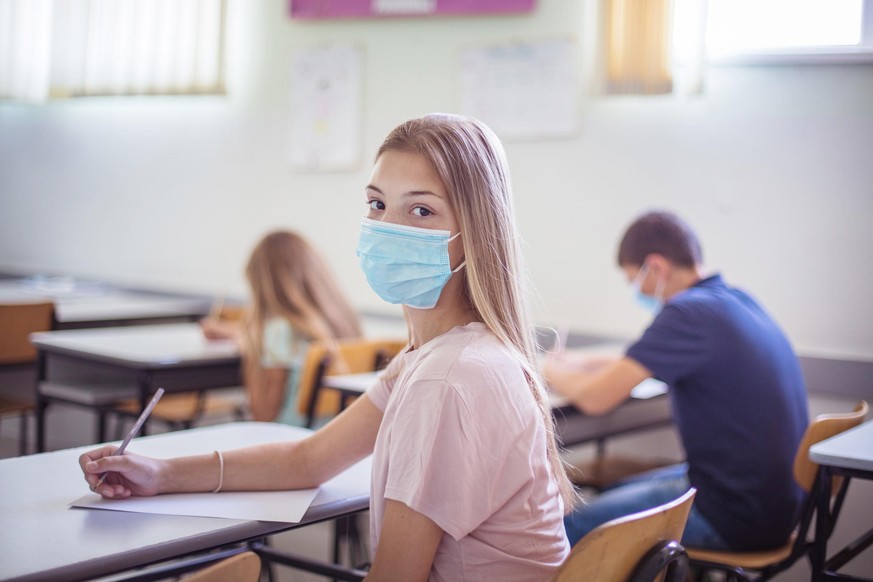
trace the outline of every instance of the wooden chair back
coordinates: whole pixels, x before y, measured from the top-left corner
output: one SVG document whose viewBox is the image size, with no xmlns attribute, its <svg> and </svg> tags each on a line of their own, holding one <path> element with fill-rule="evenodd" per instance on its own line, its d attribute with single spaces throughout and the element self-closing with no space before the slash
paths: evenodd
<svg viewBox="0 0 873 582">
<path fill-rule="evenodd" d="M 246 551 L 215 563 L 203 569 L 184 576 L 179 580 L 182 582 L 258 582 L 260 575 L 261 561 L 258 555 L 251 551 Z"/>
<path fill-rule="evenodd" d="M 333 349 L 327 343 L 317 342 L 310 345 L 303 363 L 299 384 L 297 404 L 298 411 L 305 416 L 309 426 L 316 416 L 335 414 L 340 410 L 340 401 L 339 394 L 331 390 L 321 390 L 322 379 L 325 375 L 358 373 L 374 371 L 382 367 L 405 346 L 406 340 L 366 339 L 342 340 L 336 343 Z"/>
<path fill-rule="evenodd" d="M 14 304 L 0 304 L 0 364 L 25 364 L 35 361 L 37 352 L 35 348 L 28 339 L 31 333 L 51 330 L 54 326 L 54 304 L 50 302 Z"/>
<path fill-rule="evenodd" d="M 602 582 L 628 582 L 641 562 L 656 546 L 666 542 L 678 542 L 682 536 L 696 491 L 693 487 L 678 499 L 658 507 L 612 520 L 594 529 L 577 542 L 555 578 L 555 582 L 573 582 L 587 580 Z"/>
<path fill-rule="evenodd" d="M 733 577 L 748 580 L 747 572 L 751 570 L 761 572 L 760 579 L 768 579 L 792 566 L 798 559 L 808 554 L 812 546 L 807 539 L 817 500 L 810 494 L 814 485 L 819 466 L 809 458 L 809 450 L 812 445 L 859 425 L 870 409 L 865 401 L 860 401 L 851 413 L 835 413 L 819 415 L 807 428 L 795 455 L 793 470 L 795 481 L 808 494 L 801 511 L 797 528 L 789 537 L 783 546 L 770 550 L 747 552 L 716 551 L 690 548 L 688 552 L 691 563 L 702 570 L 719 570 Z M 832 498 L 840 489 L 842 477 L 834 477 L 832 483 Z"/>
<path fill-rule="evenodd" d="M 793 468 L 795 480 L 807 493 L 811 491 L 819 466 L 809 458 L 809 449 L 812 445 L 859 425 L 863 421 L 869 410 L 868 402 L 861 400 L 855 407 L 852 413 L 835 413 L 819 415 L 807 428 L 795 456 Z M 842 477 L 835 477 L 831 489 L 832 493 L 838 491 Z"/>
<path fill-rule="evenodd" d="M 221 307 L 218 316 L 220 320 L 233 321 L 242 321 L 246 313 L 247 306 L 240 304 L 227 305 L 226 304 Z"/>
</svg>

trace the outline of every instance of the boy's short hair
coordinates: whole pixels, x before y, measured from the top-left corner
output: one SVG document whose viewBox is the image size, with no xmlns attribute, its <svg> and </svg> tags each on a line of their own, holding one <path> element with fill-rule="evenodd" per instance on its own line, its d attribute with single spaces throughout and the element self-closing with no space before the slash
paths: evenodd
<svg viewBox="0 0 873 582">
<path fill-rule="evenodd" d="M 651 211 L 640 216 L 627 228 L 619 246 L 617 259 L 619 266 L 642 266 L 647 256 L 654 253 L 662 255 L 670 262 L 681 267 L 694 267 L 702 262 L 702 251 L 697 237 L 689 225 L 673 213 L 662 211 Z"/>
</svg>

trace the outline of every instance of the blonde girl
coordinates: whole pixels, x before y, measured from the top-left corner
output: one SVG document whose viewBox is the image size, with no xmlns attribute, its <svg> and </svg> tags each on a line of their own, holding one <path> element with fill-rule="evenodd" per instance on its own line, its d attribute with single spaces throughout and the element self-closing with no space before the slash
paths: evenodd
<svg viewBox="0 0 873 582">
<path fill-rule="evenodd" d="M 361 331 L 358 316 L 340 291 L 327 264 L 311 244 L 298 234 L 290 231 L 274 231 L 263 237 L 252 251 L 244 272 L 252 295 L 242 326 L 207 319 L 201 322 L 205 336 L 212 338 L 235 338 L 243 351 L 244 382 L 253 419 L 260 421 L 275 421 L 297 425 L 302 424 L 302 419 L 295 409 L 300 367 L 309 344 L 314 341 L 331 343 L 339 339 L 360 337 Z"/>
<path fill-rule="evenodd" d="M 367 215 L 362 222 L 357 254 L 371 287 L 386 301 L 402 304 L 411 329 L 410 349 L 394 358 L 378 383 L 333 421 L 304 440 L 224 452 L 224 488 L 239 490 L 314 487 L 367 455 L 373 454 L 370 520 L 373 558 L 368 580 L 549 580 L 570 551 L 561 518 L 574 499 L 555 446 L 553 423 L 536 370 L 532 327 L 525 309 L 519 248 L 505 157 L 498 139 L 486 126 L 470 118 L 439 114 L 409 121 L 394 129 L 380 148 L 366 193 Z M 157 460 L 132 455 L 114 456 L 110 445 L 79 458 L 86 480 L 93 486 L 102 471 L 113 471 L 97 492 L 109 498 L 214 489 L 220 477 L 216 454 L 207 454 L 183 459 Z M 187 471 L 175 471 L 184 462 Z"/>
</svg>

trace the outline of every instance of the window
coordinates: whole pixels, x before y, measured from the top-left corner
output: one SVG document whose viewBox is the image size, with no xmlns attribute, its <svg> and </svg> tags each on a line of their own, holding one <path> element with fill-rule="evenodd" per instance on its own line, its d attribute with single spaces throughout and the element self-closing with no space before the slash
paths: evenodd
<svg viewBox="0 0 873 582">
<path fill-rule="evenodd" d="M 800 63 L 873 61 L 873 0 L 676 0 L 674 28 L 674 53 L 677 64 L 694 62 L 696 52 L 704 52 L 708 61 L 716 63 Z"/>
<path fill-rule="evenodd" d="M 223 56 L 225 0 L 0 0 L 0 97 L 37 101 L 55 98 L 101 95 L 134 95 L 223 93 Z"/>
</svg>

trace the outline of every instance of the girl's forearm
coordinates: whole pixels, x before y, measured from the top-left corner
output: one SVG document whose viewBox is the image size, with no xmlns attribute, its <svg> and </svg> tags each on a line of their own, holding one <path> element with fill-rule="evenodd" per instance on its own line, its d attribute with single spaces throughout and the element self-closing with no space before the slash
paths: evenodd
<svg viewBox="0 0 873 582">
<path fill-rule="evenodd" d="M 274 443 L 222 452 L 223 470 L 217 452 L 162 461 L 160 472 L 159 493 L 205 492 L 214 491 L 221 482 L 221 491 L 253 491 L 298 489 L 315 487 L 320 484 L 319 478 L 310 471 L 305 460 L 305 441 Z"/>
</svg>

